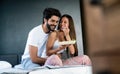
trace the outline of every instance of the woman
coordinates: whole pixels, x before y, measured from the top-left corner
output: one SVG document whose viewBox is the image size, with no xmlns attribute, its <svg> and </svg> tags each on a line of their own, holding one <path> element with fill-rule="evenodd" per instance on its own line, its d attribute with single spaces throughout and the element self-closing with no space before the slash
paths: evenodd
<svg viewBox="0 0 120 74">
<path fill-rule="evenodd" d="M 91 62 L 88 56 L 84 55 L 80 56 L 78 56 L 77 44 L 65 45 L 63 45 L 59 46 L 59 42 L 64 41 L 76 40 L 76 36 L 75 33 L 76 35 L 75 31 L 74 24 L 73 20 L 71 16 L 67 14 L 66 14 L 62 16 L 60 20 L 60 22 L 58 26 L 58 30 L 50 33 L 50 34 L 48 38 L 48 40 L 46 46 L 46 55 L 51 57 L 48 57 L 46 63 L 45 61 L 45 65 L 56 65 L 54 66 L 58 65 L 60 66 L 67 65 L 79 65 L 83 64 L 87 65 L 91 65 Z M 61 55 L 62 51 L 65 51 L 63 50 L 68 50 L 68 51 L 70 54 L 71 58 L 65 60 L 61 60 Z"/>
</svg>

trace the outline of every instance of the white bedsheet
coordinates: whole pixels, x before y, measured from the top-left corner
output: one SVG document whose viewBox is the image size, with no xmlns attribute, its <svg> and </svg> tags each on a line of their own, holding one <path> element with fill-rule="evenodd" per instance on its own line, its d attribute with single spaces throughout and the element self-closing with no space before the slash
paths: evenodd
<svg viewBox="0 0 120 74">
<path fill-rule="evenodd" d="M 9 62 L 5 61 L 0 61 L 0 71 L 1 69 L 12 68 L 12 66 Z"/>
<path fill-rule="evenodd" d="M 30 72 L 26 70 L 17 69 L 13 68 L 7 68 L 5 69 L 0 69 L 0 74 L 26 74 Z"/>
<path fill-rule="evenodd" d="M 29 74 L 92 74 L 92 67 L 90 66 L 75 66 L 77 67 L 73 66 L 75 67 L 68 67 L 62 68 L 58 68 L 54 69 L 56 68 L 52 69 L 38 69 L 34 71 L 29 72 Z"/>
<path fill-rule="evenodd" d="M 92 74 L 92 67 L 90 66 L 83 66 L 79 65 L 81 66 L 71 66 L 67 67 L 69 66 L 61 67 L 48 66 L 44 67 L 39 67 L 35 69 L 31 70 L 27 71 L 29 70 L 16 69 L 14 68 L 0 69 L 0 74 Z"/>
</svg>

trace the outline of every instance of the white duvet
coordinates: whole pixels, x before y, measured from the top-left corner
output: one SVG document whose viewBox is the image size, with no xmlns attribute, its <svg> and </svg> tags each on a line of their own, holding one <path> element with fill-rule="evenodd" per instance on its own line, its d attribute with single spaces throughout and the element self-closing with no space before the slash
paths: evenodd
<svg viewBox="0 0 120 74">
<path fill-rule="evenodd" d="M 19 69 L 11 68 L 12 67 L 11 64 L 7 63 L 9 62 L 0 61 L 0 65 L 1 69 L 0 70 L 0 74 L 92 74 L 92 67 L 90 66 L 83 66 L 85 65 L 81 66 L 74 66 L 66 67 L 68 66 L 63 67 L 59 67 L 61 68 L 57 67 L 50 67 L 52 66 L 45 67 L 37 68 L 33 70 L 28 71 L 26 70 Z"/>
<path fill-rule="evenodd" d="M 12 66 L 9 62 L 5 61 L 0 61 L 0 69 L 12 68 Z"/>
<path fill-rule="evenodd" d="M 51 69 L 53 68 L 49 69 L 40 69 L 33 71 L 29 72 L 29 74 L 92 74 L 92 67 L 90 66 L 75 66 L 77 67 L 73 66 L 75 67 L 71 67 L 59 68 L 57 66 L 56 70 L 55 68 Z"/>
</svg>

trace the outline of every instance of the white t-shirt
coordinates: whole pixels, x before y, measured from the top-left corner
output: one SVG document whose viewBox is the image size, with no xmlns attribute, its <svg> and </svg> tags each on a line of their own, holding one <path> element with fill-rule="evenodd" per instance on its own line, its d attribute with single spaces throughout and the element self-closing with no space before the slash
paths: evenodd
<svg viewBox="0 0 120 74">
<path fill-rule="evenodd" d="M 22 56 L 22 60 L 26 58 L 29 58 L 30 57 L 29 50 L 29 45 L 31 45 L 37 47 L 38 47 L 38 56 L 41 57 L 43 50 L 46 49 L 46 42 L 48 38 L 48 34 L 46 34 L 43 30 L 42 25 L 40 25 L 32 29 L 29 33 L 26 45 L 24 53 Z"/>
</svg>

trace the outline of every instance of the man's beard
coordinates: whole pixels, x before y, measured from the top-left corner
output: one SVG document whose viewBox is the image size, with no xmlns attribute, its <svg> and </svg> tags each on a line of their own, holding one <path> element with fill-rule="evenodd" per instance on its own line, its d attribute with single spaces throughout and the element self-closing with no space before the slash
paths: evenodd
<svg viewBox="0 0 120 74">
<path fill-rule="evenodd" d="M 51 29 L 50 25 L 47 23 L 48 32 L 46 33 L 48 33 L 55 30 L 56 29 Z M 55 27 L 56 27 L 56 26 L 55 25 Z"/>
</svg>

